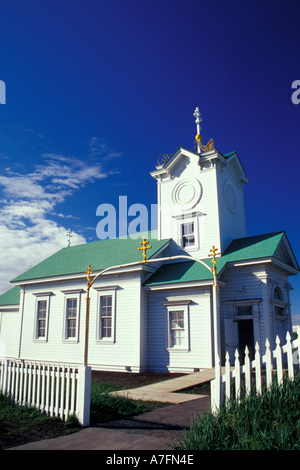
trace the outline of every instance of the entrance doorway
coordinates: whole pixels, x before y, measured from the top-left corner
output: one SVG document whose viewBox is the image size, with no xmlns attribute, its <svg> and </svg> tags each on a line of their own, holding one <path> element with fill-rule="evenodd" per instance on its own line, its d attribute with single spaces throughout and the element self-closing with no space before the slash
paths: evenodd
<svg viewBox="0 0 300 470">
<path fill-rule="evenodd" d="M 245 349 L 248 345 L 250 361 L 254 359 L 254 342 L 253 323 L 253 319 L 238 320 L 238 324 L 239 350 L 240 363 L 244 365 Z"/>
</svg>

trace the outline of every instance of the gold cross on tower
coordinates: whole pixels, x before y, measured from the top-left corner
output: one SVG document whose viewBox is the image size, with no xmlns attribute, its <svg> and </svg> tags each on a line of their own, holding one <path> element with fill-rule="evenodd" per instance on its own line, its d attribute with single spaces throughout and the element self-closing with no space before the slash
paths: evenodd
<svg viewBox="0 0 300 470">
<path fill-rule="evenodd" d="M 218 249 L 213 245 L 212 250 L 211 248 L 209 255 L 208 253 L 208 257 L 212 257 L 213 269 L 212 267 L 211 271 L 215 277 L 216 275 L 216 255 L 220 255 L 220 253 L 217 253 Z"/>
<path fill-rule="evenodd" d="M 143 251 L 143 261 L 140 262 L 144 262 L 148 261 L 146 259 L 146 251 L 147 249 L 151 249 L 152 247 L 152 246 L 147 244 L 149 244 L 149 241 L 144 238 L 142 242 L 140 242 L 140 245 L 142 245 L 142 247 L 138 247 L 138 251 L 139 250 Z"/>
</svg>

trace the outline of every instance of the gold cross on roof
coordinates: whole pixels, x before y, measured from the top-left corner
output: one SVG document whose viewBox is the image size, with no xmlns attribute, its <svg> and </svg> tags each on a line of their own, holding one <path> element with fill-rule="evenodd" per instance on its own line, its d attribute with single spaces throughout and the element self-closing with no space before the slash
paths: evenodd
<svg viewBox="0 0 300 470">
<path fill-rule="evenodd" d="M 213 268 L 211 270 L 214 276 L 216 275 L 216 255 L 220 255 L 220 253 L 217 253 L 218 249 L 213 245 L 212 250 L 211 248 L 209 255 L 208 253 L 208 257 L 212 257 Z"/>
<path fill-rule="evenodd" d="M 93 274 L 92 268 L 90 264 L 87 269 L 88 270 L 84 272 L 87 274 L 87 279 L 89 283 L 90 280 L 90 275 Z"/>
<path fill-rule="evenodd" d="M 152 247 L 152 246 L 147 244 L 149 244 L 149 241 L 144 238 L 142 242 L 140 242 L 140 245 L 142 245 L 142 247 L 138 247 L 138 251 L 139 250 L 143 251 L 143 261 L 141 262 L 145 262 L 147 261 L 146 258 L 146 251 L 147 249 L 151 249 Z"/>
</svg>

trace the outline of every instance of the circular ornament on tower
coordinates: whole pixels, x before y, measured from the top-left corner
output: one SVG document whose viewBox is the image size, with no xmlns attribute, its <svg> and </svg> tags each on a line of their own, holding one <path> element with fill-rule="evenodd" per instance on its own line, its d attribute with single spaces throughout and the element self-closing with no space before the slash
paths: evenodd
<svg viewBox="0 0 300 470">
<path fill-rule="evenodd" d="M 173 190 L 172 195 L 172 200 L 174 204 L 180 206 L 180 207 L 184 206 L 184 209 L 187 210 L 194 208 L 199 201 L 202 195 L 202 187 L 200 182 L 194 178 L 186 179 L 181 181 L 177 183 Z"/>
<path fill-rule="evenodd" d="M 235 189 L 231 182 L 227 179 L 224 183 L 224 189 L 223 187 L 225 201 L 228 208 L 232 213 L 236 213 L 237 202 L 237 198 Z"/>
</svg>

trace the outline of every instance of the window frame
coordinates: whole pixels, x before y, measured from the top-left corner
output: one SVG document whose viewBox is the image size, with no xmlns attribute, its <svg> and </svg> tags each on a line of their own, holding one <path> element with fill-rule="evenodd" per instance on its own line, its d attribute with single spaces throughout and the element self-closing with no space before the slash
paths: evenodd
<svg viewBox="0 0 300 470">
<path fill-rule="evenodd" d="M 48 342 L 49 327 L 49 323 L 50 301 L 50 297 L 52 294 L 52 292 L 43 292 L 39 293 L 34 293 L 35 297 L 36 297 L 35 308 L 34 328 L 33 335 L 33 340 L 36 342 L 44 342 L 44 343 Z M 45 335 L 43 336 L 39 336 L 39 303 L 44 301 L 46 302 L 45 329 Z"/>
<path fill-rule="evenodd" d="M 81 295 L 82 289 L 75 289 L 71 290 L 67 290 L 61 291 L 64 295 L 64 301 L 63 324 L 63 342 L 68 343 L 78 343 L 79 341 L 80 318 L 81 302 Z M 77 303 L 76 308 L 76 318 L 75 337 L 68 336 L 68 300 L 73 300 L 71 299 L 76 299 Z"/>
<path fill-rule="evenodd" d="M 181 248 L 186 251 L 198 251 L 200 248 L 200 240 L 199 219 L 200 213 L 196 211 L 186 214 L 177 215 L 173 216 L 177 223 L 177 237 L 178 243 Z M 184 246 L 183 238 L 183 225 L 193 224 L 194 232 L 193 230 L 194 240 L 194 245 Z M 189 234 L 190 237 L 193 234 Z"/>
<path fill-rule="evenodd" d="M 165 302 L 162 303 L 165 305 L 167 314 L 166 328 L 167 332 L 167 345 L 166 349 L 170 352 L 187 352 L 190 350 L 189 339 L 190 334 L 189 327 L 189 305 L 191 301 L 186 299 L 182 300 L 178 300 Z M 183 343 L 179 345 L 173 344 L 172 337 L 171 318 L 171 314 L 174 312 L 183 312 L 183 319 L 184 325 L 183 329 L 179 329 L 184 331 L 184 338 Z"/>
<path fill-rule="evenodd" d="M 189 222 L 184 222 L 180 224 L 181 232 L 181 236 L 182 248 L 185 249 L 189 249 L 194 248 L 196 243 L 195 232 L 195 224 L 194 220 Z M 189 227 L 192 226 L 192 231 L 188 233 L 184 234 L 184 229 L 185 227 Z M 193 243 L 190 243 L 191 238 L 193 241 Z"/>
<path fill-rule="evenodd" d="M 116 308 L 116 291 L 119 286 L 109 286 L 107 287 L 103 287 L 96 289 L 98 291 L 97 306 L 96 330 L 96 342 L 99 344 L 115 344 L 116 340 L 115 324 Z M 102 336 L 102 327 L 101 304 L 101 297 L 112 296 L 111 309 L 111 336 L 109 337 Z"/>
<path fill-rule="evenodd" d="M 284 321 L 287 320 L 289 312 L 288 305 L 289 307 L 289 303 L 284 301 L 283 298 L 283 293 L 281 288 L 277 285 L 274 286 L 272 293 L 272 297 L 271 301 L 273 313 L 273 317 L 278 320 Z M 278 300 L 277 296 L 280 297 Z"/>
</svg>

